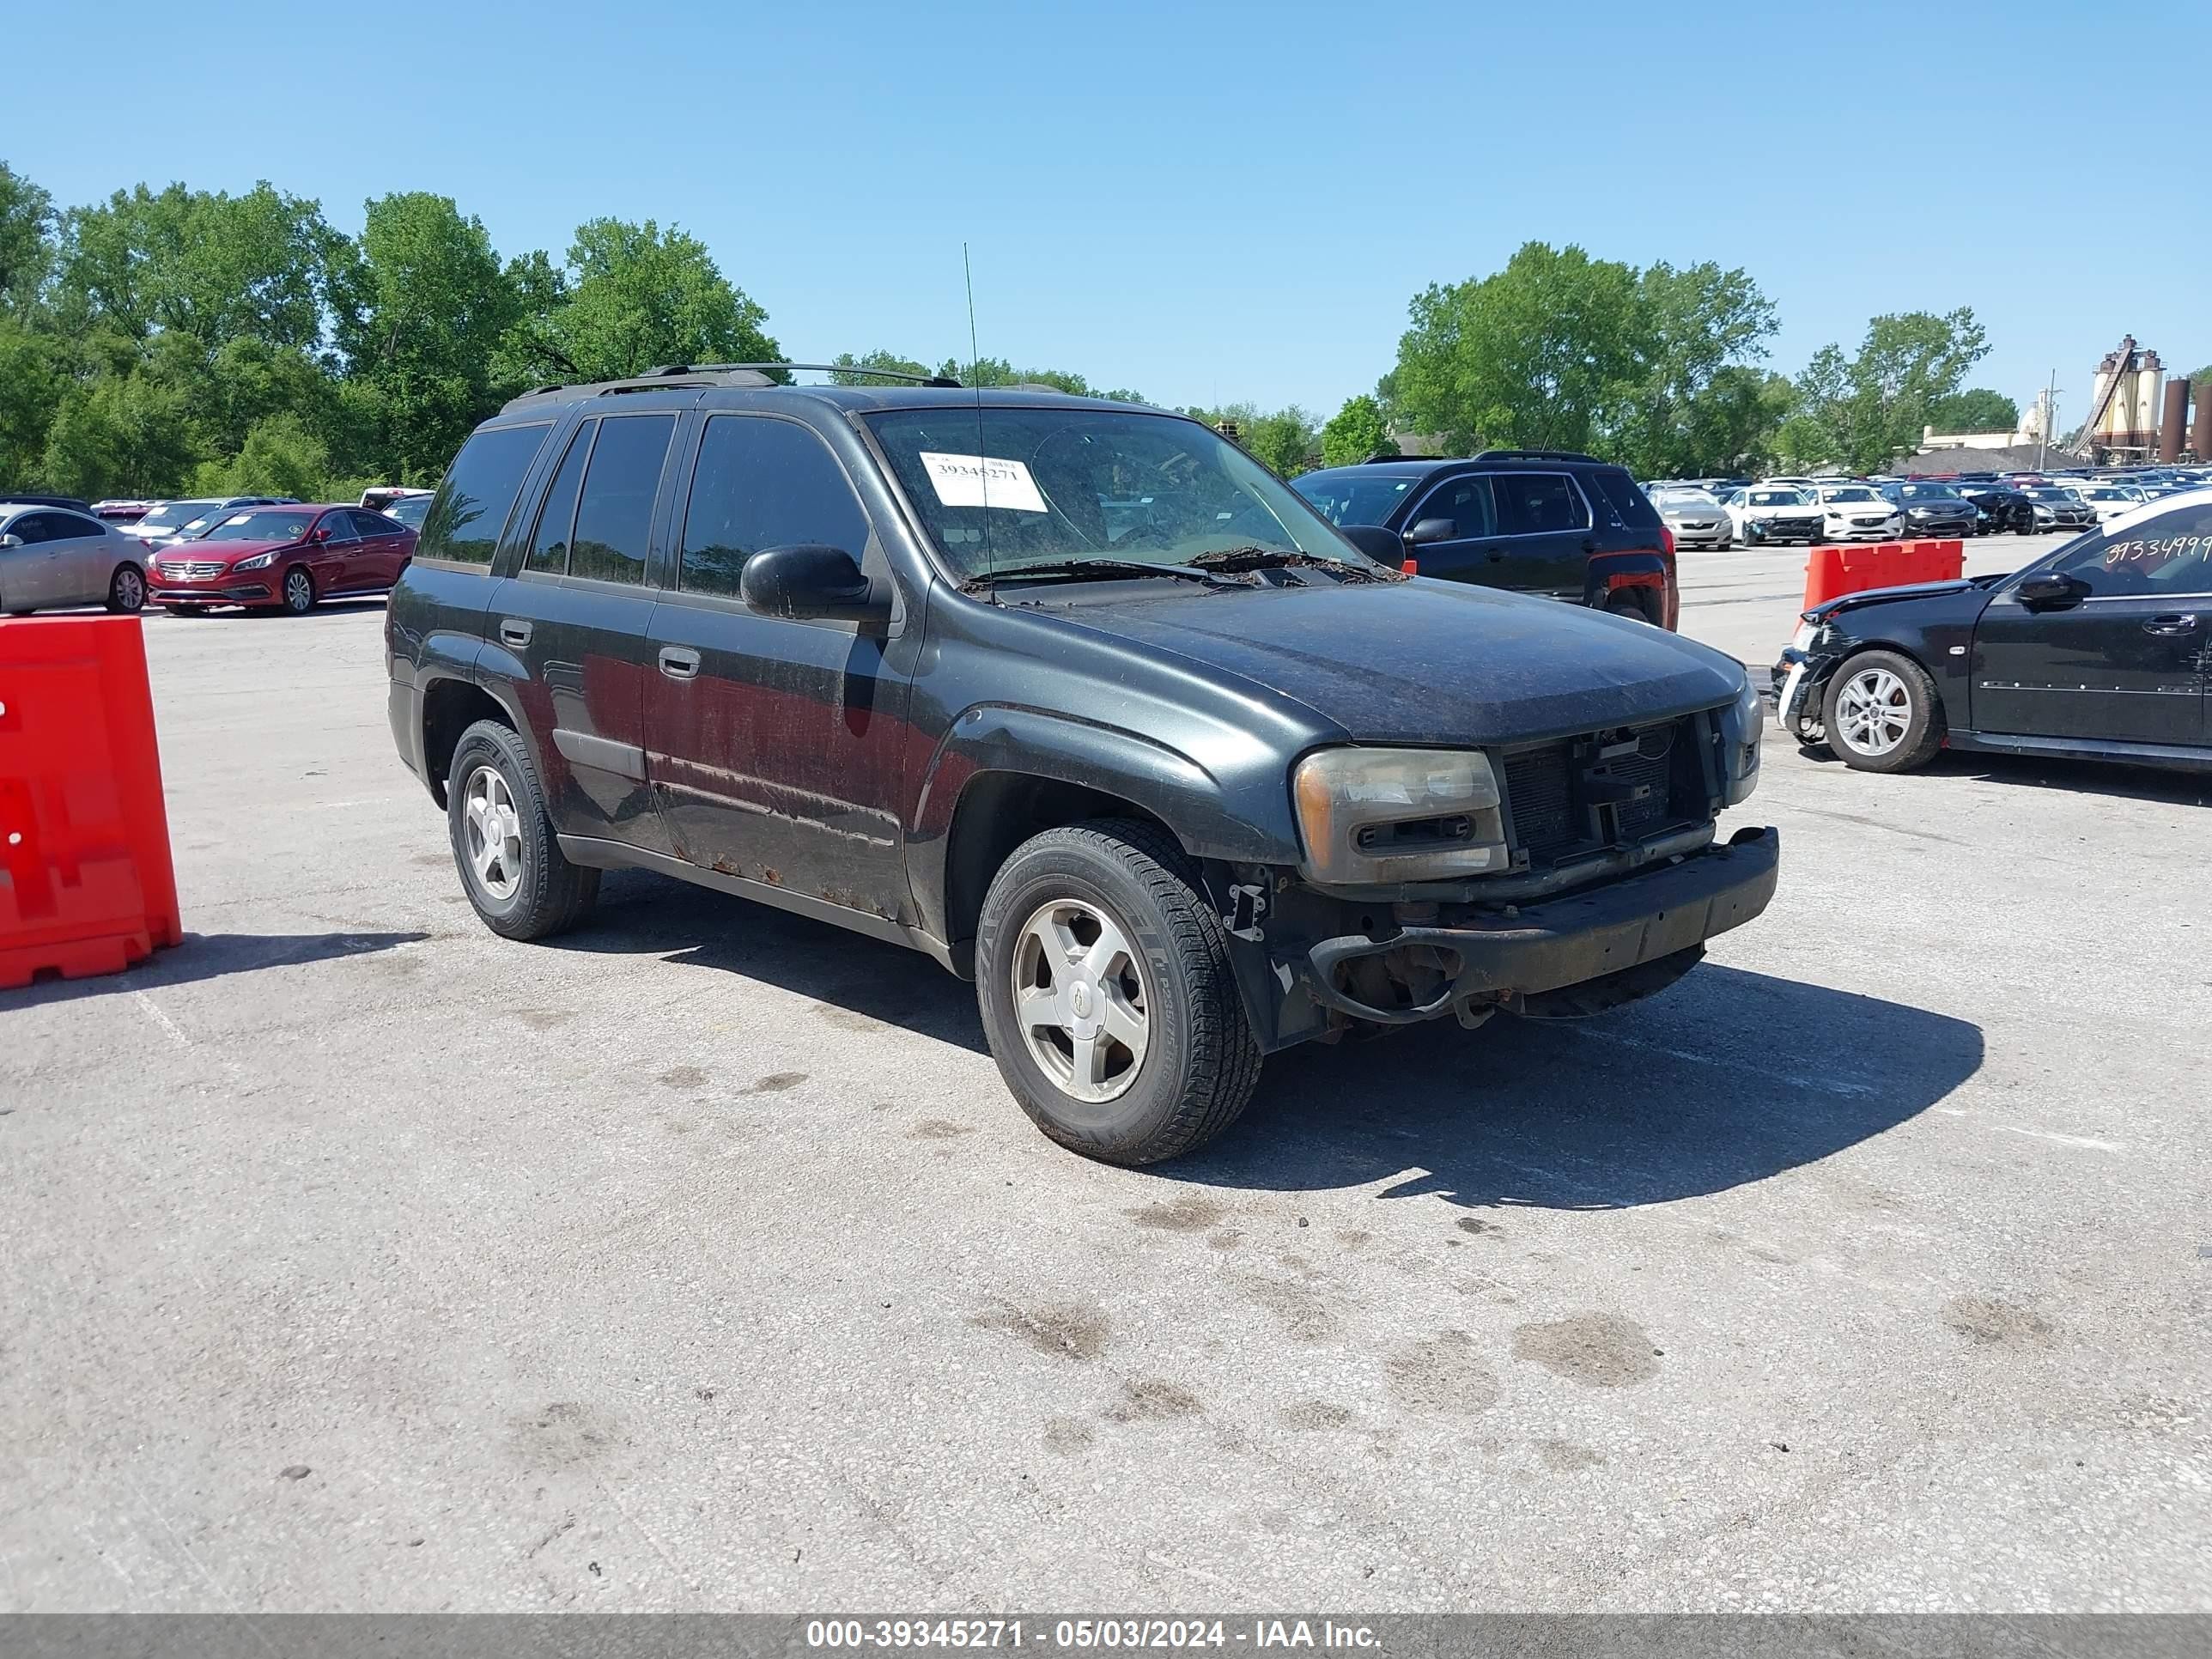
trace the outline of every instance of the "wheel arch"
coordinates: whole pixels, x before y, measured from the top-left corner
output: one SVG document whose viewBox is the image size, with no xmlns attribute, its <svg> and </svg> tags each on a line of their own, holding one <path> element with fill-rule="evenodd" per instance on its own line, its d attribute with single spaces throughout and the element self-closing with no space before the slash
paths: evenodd
<svg viewBox="0 0 2212 1659">
<path fill-rule="evenodd" d="M 441 676 L 428 682 L 422 688 L 420 740 L 424 780 L 441 808 L 447 805 L 451 758 L 463 733 L 479 720 L 489 720 L 526 736 L 527 731 L 514 709 L 479 683 L 453 676 Z"/>
</svg>

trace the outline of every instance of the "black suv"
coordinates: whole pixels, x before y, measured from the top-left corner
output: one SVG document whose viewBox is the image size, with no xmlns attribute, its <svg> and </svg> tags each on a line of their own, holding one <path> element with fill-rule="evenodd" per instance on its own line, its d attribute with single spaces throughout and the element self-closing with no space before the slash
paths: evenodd
<svg viewBox="0 0 2212 1659">
<path fill-rule="evenodd" d="M 1492 449 L 1463 460 L 1383 459 L 1304 474 L 1292 485 L 1340 529 L 1376 526 L 1399 537 L 1422 574 L 1583 603 L 1673 629 L 1680 612 L 1673 543 L 1656 510 L 1626 471 L 1578 453 Z"/>
<path fill-rule="evenodd" d="M 1188 1151 L 1223 1129 L 1247 1102 L 1263 1054 L 1303 1041 L 1435 1018 L 1589 1013 L 1663 988 L 1698 960 L 1706 938 L 1756 916 L 1773 891 L 1779 845 L 1771 829 L 1717 837 L 1714 817 L 1757 783 L 1761 703 L 1734 659 L 1644 624 L 1475 586 L 1413 580 L 1364 556 L 1276 477 L 1205 425 L 1174 414 L 1021 389 L 799 387 L 741 366 L 547 390 L 518 399 L 471 436 L 435 496 L 387 619 L 390 722 L 401 755 L 445 808 L 461 882 L 483 922 L 507 938 L 538 939 L 580 920 L 606 867 L 649 868 L 915 948 L 976 983 L 984 1031 L 1011 1091 L 1049 1136 L 1090 1156 L 1137 1164 Z"/>
</svg>

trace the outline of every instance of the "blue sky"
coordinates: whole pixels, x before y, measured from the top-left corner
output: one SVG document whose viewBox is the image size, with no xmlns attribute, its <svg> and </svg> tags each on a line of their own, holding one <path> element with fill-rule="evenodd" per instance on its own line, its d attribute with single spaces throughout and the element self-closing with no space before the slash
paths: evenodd
<svg viewBox="0 0 2212 1659">
<path fill-rule="evenodd" d="M 1827 340 L 1856 341 L 1874 313 L 1972 306 L 1995 347 L 1974 378 L 2025 401 L 2055 367 L 2063 415 L 2080 416 L 2094 360 L 2130 331 L 2180 373 L 2212 361 L 2212 198 L 2204 119 L 2212 5 L 2154 3 L 2129 12 L 2053 3 L 1807 6 L 1480 5 L 1401 0 L 1378 6 L 918 3 L 291 7 L 117 1 L 15 13 L 10 59 L 58 71 L 12 77 L 0 157 L 73 204 L 141 180 L 237 190 L 265 177 L 356 230 L 366 197 L 405 187 L 446 192 L 483 221 L 501 252 L 564 248 L 577 222 L 603 213 L 684 225 L 770 314 L 769 331 L 799 359 L 882 346 L 932 360 L 968 350 L 960 245 L 972 246 L 981 349 L 1030 366 L 1066 368 L 1170 404 L 1296 401 L 1325 415 L 1389 367 L 1416 290 L 1495 270 L 1522 240 L 1573 241 L 1612 259 L 1744 265 L 1781 311 L 1771 363 L 1790 372 Z M 2172 163 L 2118 183 L 2119 157 L 2166 140 L 2185 148 Z"/>
</svg>

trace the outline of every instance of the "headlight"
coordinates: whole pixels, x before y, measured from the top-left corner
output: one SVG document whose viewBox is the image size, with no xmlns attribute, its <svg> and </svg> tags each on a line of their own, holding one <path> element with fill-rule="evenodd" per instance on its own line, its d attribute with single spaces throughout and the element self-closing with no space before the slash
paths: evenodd
<svg viewBox="0 0 2212 1659">
<path fill-rule="evenodd" d="M 232 568 L 234 571 L 245 571 L 265 568 L 273 563 L 276 556 L 276 552 L 272 551 L 237 562 Z"/>
<path fill-rule="evenodd" d="M 1723 720 L 1723 739 L 1727 766 L 1727 803 L 1731 805 L 1742 802 L 1755 790 L 1759 781 L 1761 746 L 1765 721 L 1762 701 L 1747 672 L 1738 699 Z"/>
<path fill-rule="evenodd" d="M 1301 869 L 1309 879 L 1328 885 L 1422 881 L 1505 869 L 1510 861 L 1504 832 L 1498 787 L 1486 757 L 1479 751 L 1343 747 L 1316 751 L 1297 763 L 1291 779 L 1293 798 L 1306 855 Z"/>
</svg>

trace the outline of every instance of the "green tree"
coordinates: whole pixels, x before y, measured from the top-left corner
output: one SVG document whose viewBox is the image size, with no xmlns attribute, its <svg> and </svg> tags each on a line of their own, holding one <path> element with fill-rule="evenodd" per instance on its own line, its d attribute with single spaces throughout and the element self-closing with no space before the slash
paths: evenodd
<svg viewBox="0 0 2212 1659">
<path fill-rule="evenodd" d="M 1482 445 L 1591 450 L 1614 425 L 1628 386 L 1638 378 L 1637 273 L 1626 264 L 1591 258 L 1583 249 L 1529 242 L 1516 252 L 1501 272 L 1450 286 L 1432 285 L 1414 299 L 1390 381 L 1402 417 L 1413 428 L 1442 434 L 1452 449 L 1472 450 Z"/>
<path fill-rule="evenodd" d="M 1926 421 L 1942 433 L 2009 431 L 2018 428 L 2019 410 L 2015 401 L 2002 393 L 1985 388 L 1972 388 L 1932 399 Z"/>
<path fill-rule="evenodd" d="M 110 495 L 175 495 L 183 489 L 197 463 L 188 410 L 181 394 L 149 374 L 108 372 L 70 385 L 58 400 L 48 428 L 40 468 L 43 483 L 53 491 L 88 499 Z"/>
<path fill-rule="evenodd" d="M 47 431 L 67 384 L 52 340 L 30 331 L 14 317 L 0 313 L 0 489 L 41 477 Z"/>
<path fill-rule="evenodd" d="M 1350 398 L 1322 431 L 1322 461 L 1327 466 L 1355 465 L 1376 453 L 1395 455 L 1399 448 L 1389 433 L 1382 405 L 1374 396 L 1362 394 Z"/>
<path fill-rule="evenodd" d="M 527 317 L 511 336 L 504 362 L 532 376 L 592 380 L 627 377 L 661 364 L 780 361 L 783 354 L 764 331 L 767 312 L 726 278 L 703 244 L 680 229 L 600 217 L 578 227 L 560 292 L 540 282 L 535 299 L 547 307 L 540 315 Z"/>
<path fill-rule="evenodd" d="M 1709 262 L 1680 270 L 1662 263 L 1638 273 L 1632 344 L 1638 366 L 1633 381 L 1610 402 L 1617 425 L 1600 439 L 1608 453 L 1641 477 L 1683 477 L 1727 471 L 1746 464 L 1771 429 L 1763 376 L 1746 361 L 1765 356 L 1766 342 L 1778 327 L 1775 308 L 1742 270 L 1726 270 Z"/>
<path fill-rule="evenodd" d="M 174 183 L 156 195 L 143 185 L 115 192 L 106 204 L 72 210 L 66 217 L 58 301 L 75 321 L 101 325 L 140 339 L 161 328 L 189 335 L 210 351 L 231 339 L 248 336 L 275 344 L 311 349 L 320 343 L 334 266 L 349 258 L 350 242 L 324 222 L 318 203 L 285 195 L 264 181 L 241 196 L 191 191 Z"/>
<path fill-rule="evenodd" d="M 288 410 L 269 415 L 252 425 L 235 455 L 226 461 L 204 461 L 196 471 L 193 488 L 207 494 L 250 494 L 289 495 L 311 501 L 324 497 L 331 474 L 329 450 L 319 434 L 298 415 Z"/>
<path fill-rule="evenodd" d="M 529 267 L 503 267 L 480 220 L 464 216 L 451 198 L 408 191 L 368 202 L 357 261 L 346 283 L 349 301 L 335 329 L 336 343 L 347 358 L 356 416 L 367 428 L 365 465 L 389 483 L 434 482 L 475 425 L 495 410 L 512 386 L 501 382 L 497 368 L 502 343 L 525 319 L 524 287 Z M 327 434 L 328 423 L 314 421 L 314 430 Z"/>
<path fill-rule="evenodd" d="M 40 301 L 53 267 L 55 254 L 53 231 L 55 221 L 49 192 L 0 162 L 0 311 L 25 314 Z"/>
<path fill-rule="evenodd" d="M 1847 360 L 1837 344 L 1822 348 L 1799 378 L 1796 424 L 1786 435 L 1787 444 L 1806 459 L 1815 448 L 1862 472 L 1884 466 L 1917 446 L 1938 401 L 1957 392 L 1968 369 L 1989 351 L 1985 333 L 1966 307 L 1945 314 L 1911 313 L 1875 317 L 1857 354 Z"/>
<path fill-rule="evenodd" d="M 842 353 L 831 362 L 839 367 L 830 376 L 832 384 L 845 386 L 883 385 L 883 381 L 860 371 L 876 370 L 927 377 L 938 373 L 919 361 L 903 358 L 885 349 L 877 349 L 857 357 L 849 352 Z"/>
</svg>

